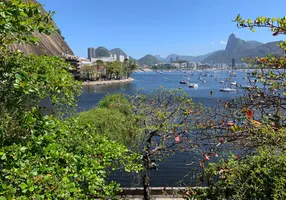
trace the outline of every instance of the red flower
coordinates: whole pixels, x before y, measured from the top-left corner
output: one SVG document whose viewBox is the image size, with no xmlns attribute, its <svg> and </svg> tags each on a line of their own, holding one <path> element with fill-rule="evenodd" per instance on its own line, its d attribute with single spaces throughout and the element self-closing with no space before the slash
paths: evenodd
<svg viewBox="0 0 286 200">
<path fill-rule="evenodd" d="M 176 136 L 175 139 L 176 142 L 180 142 L 180 136 Z"/>
<path fill-rule="evenodd" d="M 222 138 L 220 139 L 219 140 L 220 143 L 224 143 L 224 138 Z"/>
<path fill-rule="evenodd" d="M 253 118 L 253 114 L 251 110 L 248 110 L 247 113 L 248 118 L 251 119 Z"/>
</svg>

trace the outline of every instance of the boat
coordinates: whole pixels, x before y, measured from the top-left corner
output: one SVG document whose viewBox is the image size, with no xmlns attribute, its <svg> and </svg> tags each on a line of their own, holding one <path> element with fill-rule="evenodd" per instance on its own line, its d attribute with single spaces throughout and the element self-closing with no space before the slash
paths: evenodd
<svg viewBox="0 0 286 200">
<path fill-rule="evenodd" d="M 225 92 L 235 92 L 236 90 L 237 89 L 229 88 L 221 88 L 220 91 Z"/>
<path fill-rule="evenodd" d="M 231 85 L 237 85 L 237 83 L 238 82 L 235 81 L 231 82 Z"/>
<path fill-rule="evenodd" d="M 253 86 L 249 85 L 240 85 L 239 88 L 242 89 L 248 89 L 255 88 Z"/>
<path fill-rule="evenodd" d="M 202 80 L 201 79 L 202 83 L 206 83 L 206 80 Z"/>
<path fill-rule="evenodd" d="M 221 83 L 223 84 L 225 82 L 222 80 L 218 82 Z"/>
<path fill-rule="evenodd" d="M 184 80 L 180 81 L 180 84 L 188 84 L 188 81 Z"/>
<path fill-rule="evenodd" d="M 189 88 L 198 88 L 198 84 L 194 83 L 190 83 L 189 86 Z"/>
</svg>

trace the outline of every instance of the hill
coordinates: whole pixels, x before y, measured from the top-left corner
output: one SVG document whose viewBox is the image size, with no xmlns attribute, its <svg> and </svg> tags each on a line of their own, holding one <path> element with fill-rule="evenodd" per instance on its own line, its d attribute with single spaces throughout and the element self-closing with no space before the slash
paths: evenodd
<svg viewBox="0 0 286 200">
<path fill-rule="evenodd" d="M 241 59 L 249 56 L 252 57 L 261 57 L 265 56 L 269 53 L 274 54 L 282 54 L 281 49 L 276 44 L 280 41 L 275 42 L 271 42 L 264 44 L 260 42 L 254 41 L 246 41 L 236 37 L 235 34 L 231 34 L 228 39 L 228 41 L 225 50 L 222 50 L 215 52 L 211 55 L 204 59 L 203 60 L 202 62 L 207 63 L 230 63 L 233 58 L 236 59 L 236 62 L 242 62 Z"/>
<path fill-rule="evenodd" d="M 179 60 L 185 60 L 191 62 L 200 62 L 215 52 L 212 52 L 204 55 L 194 56 L 183 55 L 173 54 L 168 55 L 166 58 L 164 58 L 159 55 L 154 56 L 162 62 L 169 63 L 171 62 L 171 57 L 173 61 L 176 61 L 176 58 L 179 57 Z"/>
<path fill-rule="evenodd" d="M 145 56 L 138 60 L 136 61 L 141 65 L 145 65 L 152 66 L 161 62 L 160 60 L 153 56 L 149 54 Z"/>
<path fill-rule="evenodd" d="M 12 48 L 14 50 L 18 49 L 25 53 L 26 54 L 49 55 L 53 55 L 58 56 L 64 53 L 68 54 L 73 55 L 73 52 L 69 46 L 64 40 L 64 38 L 61 34 L 61 33 L 60 29 L 56 26 L 55 22 L 53 21 L 54 26 L 56 27 L 58 31 L 56 31 L 50 35 L 49 36 L 44 34 L 34 33 L 33 35 L 39 38 L 39 40 L 40 38 L 39 45 L 29 45 L 25 44 L 21 45 L 17 44 L 13 45 Z M 32 2 L 36 2 L 38 1 L 32 0 Z M 43 12 L 47 12 L 44 10 L 43 8 Z"/>
<path fill-rule="evenodd" d="M 110 57 L 111 56 L 109 50 L 108 50 L 104 47 L 101 46 L 99 47 L 95 50 L 95 55 L 97 58 L 104 57 Z"/>
<path fill-rule="evenodd" d="M 118 55 L 116 56 L 123 55 L 126 59 L 127 55 L 122 49 L 118 48 L 115 48 L 109 51 L 112 55 L 113 54 Z"/>
</svg>

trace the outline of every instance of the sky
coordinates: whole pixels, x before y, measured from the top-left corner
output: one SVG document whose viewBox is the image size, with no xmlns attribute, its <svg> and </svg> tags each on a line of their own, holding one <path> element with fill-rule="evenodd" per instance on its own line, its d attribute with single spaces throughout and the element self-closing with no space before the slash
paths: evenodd
<svg viewBox="0 0 286 200">
<path fill-rule="evenodd" d="M 109 49 L 120 48 L 134 58 L 138 59 L 148 54 L 166 56 L 172 53 L 183 55 L 190 55 L 194 56 L 201 55 L 218 50 L 224 49 L 229 36 L 233 32 L 240 38 L 246 40 L 256 40 L 264 43 L 279 40 L 285 40 L 285 36 L 280 36 L 274 37 L 269 30 L 260 28 L 254 33 L 247 29 L 239 29 L 232 20 L 240 13 L 242 17 L 253 19 L 258 16 L 277 17 L 282 17 L 286 16 L 286 0 L 180 0 L 87 0 L 39 0 L 46 10 L 56 11 L 54 19 L 66 41 L 77 56 L 87 57 L 87 48 L 103 46 Z"/>
</svg>

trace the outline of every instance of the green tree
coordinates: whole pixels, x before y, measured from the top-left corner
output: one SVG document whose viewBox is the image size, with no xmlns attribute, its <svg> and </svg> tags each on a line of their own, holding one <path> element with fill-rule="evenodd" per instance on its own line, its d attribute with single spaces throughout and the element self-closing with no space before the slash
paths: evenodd
<svg viewBox="0 0 286 200">
<path fill-rule="evenodd" d="M 30 2 L 26 4 L 21 0 L 0 1 L 1 28 L 0 33 L 1 42 L 0 47 L 0 147 L 0 199 L 97 199 L 112 198 L 118 188 L 118 184 L 105 180 L 110 171 L 123 167 L 128 171 L 132 169 L 139 170 L 141 166 L 135 163 L 139 158 L 137 154 L 132 154 L 125 146 L 109 140 L 92 127 L 88 125 L 79 123 L 77 118 L 68 118 L 75 113 L 76 99 L 80 92 L 80 83 L 74 80 L 68 70 L 70 66 L 60 58 L 56 57 L 39 56 L 31 55 L 27 56 L 20 52 L 10 52 L 8 46 L 14 43 L 28 42 L 35 45 L 39 39 L 32 36 L 32 32 L 49 33 L 53 30 L 50 13 L 44 14 L 39 4 Z M 50 107 L 40 107 L 41 100 L 47 100 L 51 103 Z"/>
<path fill-rule="evenodd" d="M 116 79 L 120 78 L 124 75 L 123 72 L 123 67 L 121 62 L 119 61 L 113 61 L 115 62 L 110 62 L 106 63 L 105 67 L 106 69 L 106 73 L 109 78 L 109 79 L 113 79 L 116 78 Z"/>
</svg>

